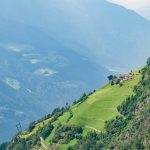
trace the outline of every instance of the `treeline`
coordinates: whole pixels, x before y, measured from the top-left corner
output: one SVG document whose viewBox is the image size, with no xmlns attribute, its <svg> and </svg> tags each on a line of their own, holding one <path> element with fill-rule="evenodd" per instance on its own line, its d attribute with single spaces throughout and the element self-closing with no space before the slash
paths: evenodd
<svg viewBox="0 0 150 150">
<path fill-rule="evenodd" d="M 43 123 L 43 127 L 38 127 L 38 130 L 32 135 L 27 138 L 22 138 L 22 136 L 21 134 L 17 134 L 11 141 L 12 142 L 7 142 L 0 145 L 0 150 L 28 150 L 34 148 L 36 146 L 40 146 L 40 137 L 44 138 L 45 139 L 49 136 L 54 128 L 55 127 L 51 124 L 55 121 L 61 116 L 65 113 L 63 112 L 69 111 L 70 107 L 71 106 L 64 106 L 66 107 L 58 108 L 54 109 L 52 113 L 47 115 L 41 119 L 35 122 L 30 123 L 28 128 L 26 130 L 27 133 L 31 133 L 38 123 Z M 45 120 L 49 119 L 51 118 L 52 119 L 48 122 L 50 123 L 44 123 Z"/>
<path fill-rule="evenodd" d="M 12 142 L 8 143 L 7 144 L 4 149 L 1 149 L 4 150 L 6 149 L 11 150 L 28 150 L 32 149 L 36 146 L 40 146 L 40 137 L 44 138 L 44 139 L 48 137 L 51 133 L 54 127 L 51 123 L 47 123 L 49 124 L 45 124 L 42 128 L 38 129 L 38 131 L 34 134 L 27 138 L 24 138 L 20 137 L 20 135 L 19 134 L 15 136 L 12 140 Z M 6 147 L 7 145 L 7 149 Z"/>
<path fill-rule="evenodd" d="M 147 61 L 147 66 L 142 69 L 141 74 L 142 74 L 142 78 L 140 82 L 134 89 L 135 94 L 132 96 L 127 98 L 125 102 L 120 106 L 118 108 L 119 113 L 120 111 L 120 116 L 118 116 L 110 121 L 106 121 L 105 126 L 105 132 L 98 133 L 94 132 L 89 133 L 86 137 L 82 137 L 82 139 L 78 141 L 78 144 L 73 147 L 69 147 L 69 150 L 104 150 L 108 149 L 113 150 L 125 150 L 129 149 L 138 150 L 142 150 L 144 149 L 149 150 L 150 148 L 150 57 Z"/>
<path fill-rule="evenodd" d="M 55 143 L 64 144 L 68 144 L 71 140 L 76 139 L 81 139 L 82 134 L 83 130 L 82 127 L 77 126 L 73 126 L 69 125 L 63 126 L 60 124 L 57 129 L 53 138 L 52 137 L 52 142 Z"/>
<path fill-rule="evenodd" d="M 10 142 L 6 142 L 0 145 L 0 150 L 28 150 L 33 148 L 36 146 L 40 146 L 40 137 L 42 137 L 45 139 L 50 135 L 54 127 L 52 124 L 54 122 L 61 116 L 66 112 L 69 112 L 70 114 L 69 118 L 67 119 L 67 123 L 73 117 L 73 113 L 71 109 L 70 108 L 71 106 L 67 103 L 66 102 L 66 106 L 60 108 L 60 107 L 54 109 L 52 113 L 45 116 L 37 121 L 35 121 L 30 123 L 28 128 L 25 131 L 30 134 L 36 127 L 38 125 L 36 124 L 43 123 L 43 128 L 39 127 L 38 126 L 38 130 L 32 135 L 25 139 L 21 137 L 21 134 L 17 134 Z M 60 140 L 59 138 L 63 138 L 59 135 L 59 132 L 63 129 L 65 129 L 65 134 L 64 139 L 61 139 L 62 143 L 67 143 L 71 140 L 75 138 L 79 139 L 80 136 L 81 138 L 82 129 L 81 127 L 73 126 L 66 126 L 68 127 L 63 126 L 59 126 L 56 131 L 56 133 L 53 139 L 54 144 L 56 140 L 57 141 L 61 141 Z M 91 95 L 96 91 L 94 89 L 94 91 L 89 93 L 89 94 L 84 93 L 79 100 L 73 102 L 73 105 L 77 104 L 79 105 L 85 101 Z M 44 124 L 44 123 L 44 121 L 50 119 L 49 123 L 47 124 Z"/>
<path fill-rule="evenodd" d="M 87 94 L 85 93 L 80 97 L 82 98 L 78 98 L 80 99 L 75 101 L 74 100 L 73 105 L 77 104 L 80 105 L 81 104 L 88 99 L 89 96 L 96 92 L 96 90 L 93 90 L 93 91 Z"/>
<path fill-rule="evenodd" d="M 71 106 L 67 103 L 66 102 L 66 106 L 60 108 L 60 107 L 55 108 L 52 112 L 51 114 L 48 114 L 42 118 L 36 121 L 30 123 L 28 129 L 27 127 L 26 131 L 30 132 L 35 128 L 36 124 L 37 124 L 46 120 L 50 118 L 52 118 L 52 122 L 55 121 L 66 112 L 69 111 L 70 115 L 70 118 L 74 117 L 73 116 L 73 114 L 71 110 L 70 109 Z M 87 94 L 85 92 L 77 101 L 76 99 L 73 103 L 73 105 L 77 104 L 79 105 L 88 99 L 89 96 L 96 92 L 96 90 L 93 90 L 93 91 Z"/>
</svg>

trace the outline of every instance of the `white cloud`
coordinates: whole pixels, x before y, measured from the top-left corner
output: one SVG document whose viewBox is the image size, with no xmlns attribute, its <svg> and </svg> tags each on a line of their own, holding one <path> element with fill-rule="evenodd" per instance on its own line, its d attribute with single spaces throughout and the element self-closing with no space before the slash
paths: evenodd
<svg viewBox="0 0 150 150">
<path fill-rule="evenodd" d="M 18 80 L 6 77 L 4 80 L 5 83 L 12 88 L 18 90 L 21 88 L 20 82 Z"/>
<path fill-rule="evenodd" d="M 48 77 L 53 75 L 57 73 L 56 71 L 48 68 L 42 68 L 37 70 L 36 69 L 35 74 L 42 76 Z"/>
<path fill-rule="evenodd" d="M 142 8 L 148 6 L 146 5 L 150 5 L 150 0 L 108 0 L 108 1 L 116 3 L 124 6 L 131 9 L 138 10 Z"/>
<path fill-rule="evenodd" d="M 25 114 L 24 113 L 23 111 L 17 111 L 19 110 L 15 111 L 15 115 L 17 116 L 21 116 Z"/>
<path fill-rule="evenodd" d="M 116 67 L 108 66 L 104 66 L 109 72 L 116 73 L 123 73 L 127 72 L 127 70 L 123 68 Z"/>
<path fill-rule="evenodd" d="M 30 59 L 30 63 L 33 64 L 37 64 L 43 61 L 36 59 Z"/>
<path fill-rule="evenodd" d="M 107 0 L 107 1 L 115 3 L 123 6 L 129 9 L 131 9 L 144 16 L 145 18 L 146 16 L 149 20 L 150 18 L 147 17 L 150 15 L 150 14 L 147 14 L 150 13 L 150 12 L 148 12 L 146 13 L 145 11 L 147 10 L 144 11 L 145 8 L 149 8 L 150 10 L 150 0 Z"/>
</svg>

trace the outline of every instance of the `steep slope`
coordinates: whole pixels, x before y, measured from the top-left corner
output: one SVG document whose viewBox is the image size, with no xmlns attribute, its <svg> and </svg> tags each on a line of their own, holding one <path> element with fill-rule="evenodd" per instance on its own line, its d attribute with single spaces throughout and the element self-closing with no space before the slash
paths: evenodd
<svg viewBox="0 0 150 150">
<path fill-rule="evenodd" d="M 150 23 L 146 20 L 135 13 L 119 6 L 114 5 L 102 0 L 69 0 L 55 0 L 50 1 L 36 0 L 16 0 L 14 1 L 6 0 L 0 2 L 0 30 L 0 58 L 0 106 L 0 130 L 2 134 L 0 137 L 0 142 L 9 138 L 16 132 L 15 125 L 18 121 L 22 122 L 23 128 L 31 121 L 43 116 L 57 106 L 61 106 L 65 103 L 77 99 L 80 94 L 96 88 L 105 83 L 108 70 L 112 72 L 121 72 L 142 64 L 145 56 L 149 55 Z M 10 135 L 6 134 L 8 129 Z"/>
<path fill-rule="evenodd" d="M 48 115 L 43 119 L 36 122 L 30 132 L 27 130 L 21 134 L 17 136 L 20 138 L 14 137 L 15 144 L 9 143 L 10 149 L 15 149 L 17 145 L 18 150 L 20 149 L 23 144 L 26 150 L 34 147 L 37 149 L 42 149 L 42 146 L 39 147 L 40 144 L 39 141 L 40 136 L 44 137 L 44 143 L 47 148 L 51 145 L 59 144 L 57 145 L 61 150 L 66 149 L 70 146 L 76 144 L 77 140 L 82 137 L 86 136 L 89 131 L 95 131 L 98 133 L 104 131 L 105 120 L 106 121 L 113 119 L 115 116 L 119 115 L 117 108 L 127 97 L 134 94 L 133 91 L 134 86 L 137 85 L 141 77 L 141 76 L 138 72 L 134 72 L 133 79 L 124 82 L 122 86 L 118 85 L 114 85 L 112 86 L 109 84 L 105 86 L 99 90 L 93 92 L 86 95 L 85 94 L 77 101 L 71 107 L 67 106 L 61 109 L 57 109 L 53 111 L 52 115 Z M 52 130 L 47 130 L 51 128 L 49 128 L 50 124 L 52 126 Z M 31 124 L 30 127 L 31 129 Z"/>
<path fill-rule="evenodd" d="M 68 122 L 71 124 L 78 124 L 84 126 L 90 127 L 100 131 L 104 128 L 104 125 L 105 121 L 110 119 L 117 115 L 118 113 L 117 109 L 116 109 L 118 105 L 120 105 L 128 96 L 133 94 L 133 87 L 138 83 L 140 75 L 135 75 L 134 79 L 131 81 L 126 81 L 122 87 L 121 87 L 117 85 L 112 86 L 109 84 L 107 85 L 90 96 L 88 98 L 85 102 L 72 110 L 74 115 L 72 119 Z"/>
<path fill-rule="evenodd" d="M 100 134 L 90 133 L 87 137 L 80 140 L 78 144 L 73 148 L 69 148 L 74 150 L 85 149 L 89 150 L 92 149 L 98 150 L 101 149 L 111 149 L 115 150 L 122 149 L 120 150 L 128 149 L 141 150 L 141 149 L 145 150 L 149 150 L 150 148 L 150 95 L 150 60 L 148 64 L 145 68 L 142 69 L 142 78 L 139 83 L 134 89 L 135 95 L 128 98 L 127 99 L 123 104 L 118 107 L 118 111 L 119 111 L 121 115 L 110 121 L 107 121 L 105 127 L 105 132 Z"/>
<path fill-rule="evenodd" d="M 0 36 L 0 131 L 1 133 L 0 138 L 0 142 L 6 140 L 16 133 L 16 129 L 15 125 L 19 122 L 22 122 L 23 129 L 28 123 L 39 118 L 53 110 L 55 107 L 64 105 L 67 101 L 69 103 L 76 99 L 84 92 L 96 88 L 105 83 L 106 79 L 107 70 L 86 59 L 86 58 L 78 54 L 67 47 L 64 46 L 40 30 L 24 24 L 20 24 L 13 21 L 7 20 L 3 18 L 0 18 L 0 34 L 4 36 Z M 91 76 L 95 82 L 91 81 Z"/>
<path fill-rule="evenodd" d="M 75 0 L 77 1 L 71 0 L 55 0 L 49 1 L 35 0 L 29 1 L 31 0 L 17 0 L 14 2 L 9 0 L 5 0 L 0 2 L 0 15 L 4 16 L 5 18 L 12 19 L 18 22 L 22 22 L 39 28 L 63 44 L 83 55 L 84 54 L 93 61 L 95 61 L 99 64 L 114 69 L 122 67 L 126 69 L 136 67 L 144 63 L 144 61 L 149 54 L 150 44 L 149 45 L 150 35 L 150 24 L 149 22 L 132 11 L 108 2 L 104 0 Z M 136 64 L 134 61 L 136 57 Z"/>
</svg>

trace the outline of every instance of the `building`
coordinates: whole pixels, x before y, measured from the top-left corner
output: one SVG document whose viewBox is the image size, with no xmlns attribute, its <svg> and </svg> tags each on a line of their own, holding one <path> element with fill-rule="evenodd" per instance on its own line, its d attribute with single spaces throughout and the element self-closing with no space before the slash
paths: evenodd
<svg viewBox="0 0 150 150">
<path fill-rule="evenodd" d="M 132 73 L 128 73 L 130 74 L 119 75 L 119 78 L 117 78 L 121 81 L 131 80 L 133 78 L 133 74 Z"/>
</svg>

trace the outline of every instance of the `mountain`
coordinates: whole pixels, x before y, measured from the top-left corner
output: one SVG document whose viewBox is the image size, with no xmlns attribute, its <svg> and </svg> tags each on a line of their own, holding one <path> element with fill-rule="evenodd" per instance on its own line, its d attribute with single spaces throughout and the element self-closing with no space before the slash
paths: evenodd
<svg viewBox="0 0 150 150">
<path fill-rule="evenodd" d="M 104 132 L 100 134 L 94 133 L 89 134 L 86 138 L 84 138 L 77 143 L 79 144 L 72 148 L 70 149 L 97 149 L 95 150 L 102 149 L 111 149 L 115 150 L 120 149 L 137 149 L 135 150 L 141 149 L 145 150 L 150 149 L 150 123 L 149 125 L 150 119 L 150 92 L 149 88 L 150 84 L 150 62 L 149 65 L 143 68 L 142 71 L 142 78 L 138 84 L 134 89 L 135 94 L 133 96 L 129 97 L 117 108 L 120 114 L 119 116 L 115 118 L 110 121 L 107 121 L 105 125 L 105 130 Z"/>
<path fill-rule="evenodd" d="M 64 105 L 66 102 L 70 103 L 77 98 L 83 93 L 104 84 L 106 80 L 105 75 L 109 73 L 106 69 L 94 63 L 89 61 L 86 57 L 80 55 L 75 52 L 52 38 L 48 35 L 44 33 L 39 29 L 31 26 L 15 22 L 16 21 L 7 20 L 2 17 L 0 19 L 0 34 L 4 35 L 0 37 L 0 131 L 1 133 L 0 138 L 0 142 L 10 139 L 17 131 L 16 128 L 16 123 L 21 122 L 24 129 L 31 121 L 39 118 L 53 110 L 56 107 Z M 91 81 L 92 77 L 95 81 Z"/>
<path fill-rule="evenodd" d="M 70 48 L 83 55 L 96 62 L 100 65 L 102 65 L 111 70 L 123 70 L 119 68 L 128 69 L 135 68 L 141 65 L 149 54 L 150 44 L 149 45 L 150 35 L 150 22 L 145 19 L 134 12 L 126 9 L 122 7 L 108 2 L 104 0 L 75 0 L 61 0 L 49 1 L 35 0 L 29 1 L 31 0 L 16 0 L 15 2 L 7 0 L 0 2 L 0 15 L 6 18 L 10 19 L 40 28 L 43 31 L 51 36 L 62 44 Z M 134 60 L 137 60 L 135 64 Z"/>
<path fill-rule="evenodd" d="M 27 130 L 17 135 L 13 138 L 13 142 L 5 143 L 1 146 L 2 150 L 7 148 L 14 150 L 16 149 L 21 150 L 22 146 L 26 149 L 30 149 L 34 148 L 40 150 L 45 147 L 50 148 L 57 146 L 60 150 L 67 149 L 72 150 L 83 149 L 88 150 L 92 149 L 96 150 L 103 149 L 149 149 L 149 130 L 150 126 L 149 123 L 150 101 L 149 97 L 150 91 L 149 92 L 150 80 L 150 65 L 148 65 L 143 68 L 137 71 L 132 72 L 129 74 L 124 75 L 124 78 L 120 77 L 121 81 L 120 84 L 111 82 L 100 89 L 92 92 L 88 94 L 84 94 L 79 100 L 74 102 L 72 106 L 67 105 L 64 107 L 56 109 L 52 113 L 37 121 L 32 123 Z M 39 142 L 42 136 L 44 141 Z"/>
<path fill-rule="evenodd" d="M 17 131 L 15 126 L 19 122 L 21 122 L 23 129 L 32 121 L 37 119 L 52 111 L 55 107 L 62 106 L 66 103 L 70 103 L 79 98 L 82 93 L 91 91 L 106 83 L 106 79 L 107 75 L 114 73 L 118 74 L 132 69 L 142 64 L 149 53 L 150 43 L 149 45 L 150 35 L 150 23 L 146 20 L 135 13 L 122 7 L 109 3 L 103 0 L 78 0 L 74 1 L 62 0 L 49 1 L 35 0 L 18 0 L 12 1 L 6 0 L 0 2 L 0 34 L 2 35 L 0 38 L 0 133 L 0 142 L 8 139 Z"/>
</svg>

